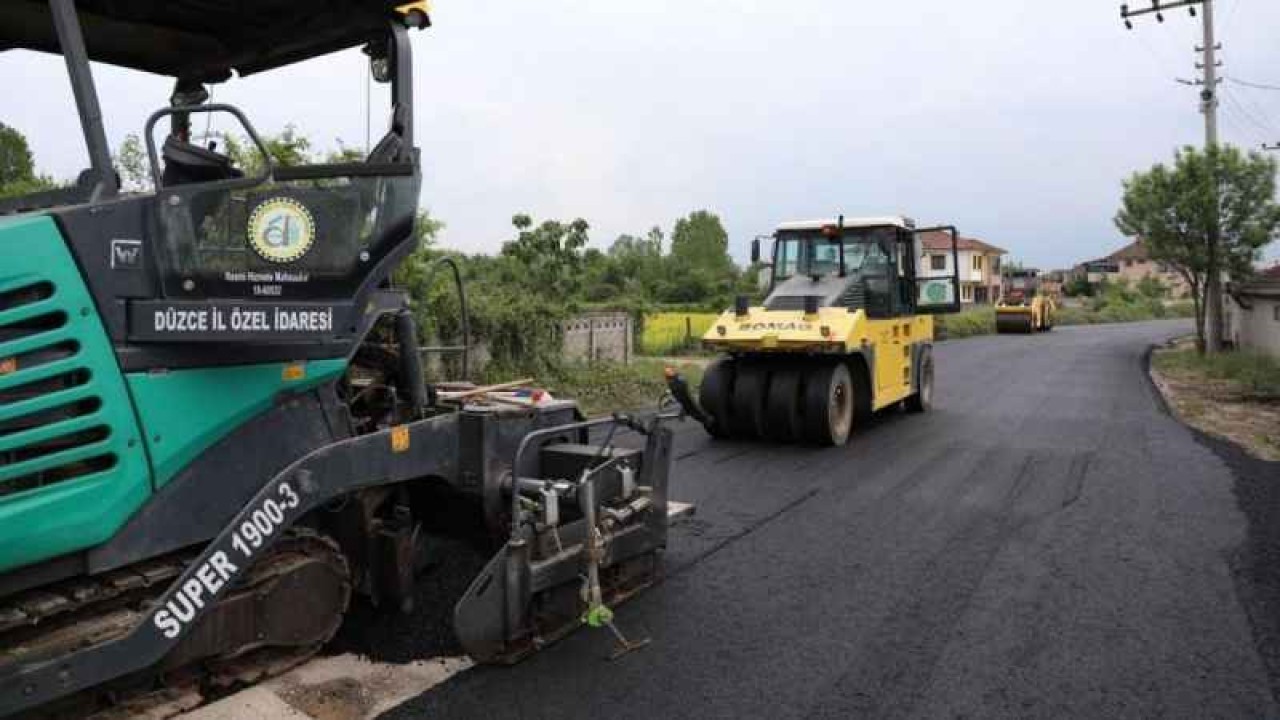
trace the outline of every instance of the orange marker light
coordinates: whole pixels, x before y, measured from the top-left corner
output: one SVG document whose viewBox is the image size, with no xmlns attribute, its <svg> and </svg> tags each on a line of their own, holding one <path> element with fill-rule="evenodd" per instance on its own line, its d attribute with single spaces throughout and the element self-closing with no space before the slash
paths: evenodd
<svg viewBox="0 0 1280 720">
<path fill-rule="evenodd" d="M 409 450 L 411 445 L 411 437 L 408 427 L 403 425 L 393 427 L 390 434 L 391 444 L 391 449 L 393 453 L 403 453 Z"/>
</svg>

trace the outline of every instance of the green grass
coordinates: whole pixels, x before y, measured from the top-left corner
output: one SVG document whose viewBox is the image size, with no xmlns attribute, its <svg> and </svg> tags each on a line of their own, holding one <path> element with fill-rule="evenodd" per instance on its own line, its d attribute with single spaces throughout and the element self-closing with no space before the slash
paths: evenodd
<svg viewBox="0 0 1280 720">
<path fill-rule="evenodd" d="M 1158 301 L 1141 299 L 1133 302 L 1114 301 L 1097 303 L 1091 307 L 1057 307 L 1054 324 L 1058 326 L 1135 322 L 1155 319 L 1192 316 L 1193 308 L 1190 302 L 1179 302 L 1165 305 Z M 953 339 L 995 333 L 995 312 L 992 306 L 967 309 L 953 315 L 939 315 L 936 319 L 937 335 L 938 339 Z"/>
<path fill-rule="evenodd" d="M 601 363 L 590 365 L 569 366 L 556 372 L 556 376 L 540 379 L 555 397 L 576 400 L 588 416 L 595 416 L 621 410 L 638 410 L 655 409 L 666 390 L 664 371 L 667 364 L 656 358 L 637 358 L 631 365 Z M 701 379 L 704 364 L 695 362 L 680 362 L 675 366 L 695 391 Z"/>
<path fill-rule="evenodd" d="M 994 309 L 989 307 L 964 310 L 959 313 L 946 315 L 938 315 L 935 319 L 935 334 L 938 339 L 952 339 L 983 335 L 994 334 L 996 330 Z"/>
<path fill-rule="evenodd" d="M 1280 360 L 1260 353 L 1240 351 L 1219 353 L 1212 355 L 1201 355 L 1192 348 L 1154 353 L 1152 361 L 1158 371 L 1171 375 L 1197 377 L 1230 382 L 1239 389 L 1246 399 L 1265 402 L 1280 401 Z"/>
</svg>

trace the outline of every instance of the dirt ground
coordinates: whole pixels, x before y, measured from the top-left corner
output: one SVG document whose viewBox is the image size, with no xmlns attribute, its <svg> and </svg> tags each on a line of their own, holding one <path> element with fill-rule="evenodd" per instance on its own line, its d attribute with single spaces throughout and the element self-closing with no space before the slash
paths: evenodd
<svg viewBox="0 0 1280 720">
<path fill-rule="evenodd" d="M 1210 379 L 1195 373 L 1157 370 L 1154 363 L 1151 370 L 1152 379 L 1161 391 L 1170 407 L 1181 420 L 1204 433 L 1225 439 L 1237 445 L 1254 458 L 1269 461 L 1280 461 L 1280 403 L 1264 403 L 1245 399 L 1232 382 Z"/>
</svg>

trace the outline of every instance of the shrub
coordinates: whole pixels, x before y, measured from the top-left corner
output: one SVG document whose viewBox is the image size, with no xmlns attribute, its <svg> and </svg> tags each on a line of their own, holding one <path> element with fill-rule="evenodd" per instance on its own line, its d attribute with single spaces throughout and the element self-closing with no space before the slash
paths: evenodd
<svg viewBox="0 0 1280 720">
<path fill-rule="evenodd" d="M 935 334 L 938 339 L 951 339 L 990 334 L 995 333 L 995 313 L 992 307 L 983 307 L 964 310 L 956 314 L 935 316 Z"/>
</svg>

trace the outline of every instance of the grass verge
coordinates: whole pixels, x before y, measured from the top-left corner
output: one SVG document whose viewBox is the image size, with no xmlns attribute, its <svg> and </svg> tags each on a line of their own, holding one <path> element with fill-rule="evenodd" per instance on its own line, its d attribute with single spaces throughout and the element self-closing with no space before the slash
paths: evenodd
<svg viewBox="0 0 1280 720">
<path fill-rule="evenodd" d="M 1126 303 L 1116 302 L 1101 304 L 1091 307 L 1069 307 L 1059 306 L 1056 312 L 1054 324 L 1058 326 L 1103 324 L 1144 321 L 1156 319 L 1193 316 L 1191 303 L 1174 303 L 1166 305 L 1156 301 Z M 989 306 L 966 309 L 956 314 L 937 316 L 935 320 L 937 338 L 941 340 L 992 334 L 996 333 L 994 308 Z"/>
<path fill-rule="evenodd" d="M 990 307 L 983 307 L 963 310 L 957 314 L 941 315 L 935 317 L 935 335 L 940 340 L 994 334 L 996 330 L 994 309 Z"/>
<path fill-rule="evenodd" d="M 1206 433 L 1230 440 L 1252 455 L 1265 460 L 1280 461 L 1280 361 L 1257 353 L 1233 352 L 1201 357 L 1186 340 L 1172 347 L 1156 351 L 1152 357 L 1153 377 L 1173 409 L 1187 423 Z"/>
</svg>

